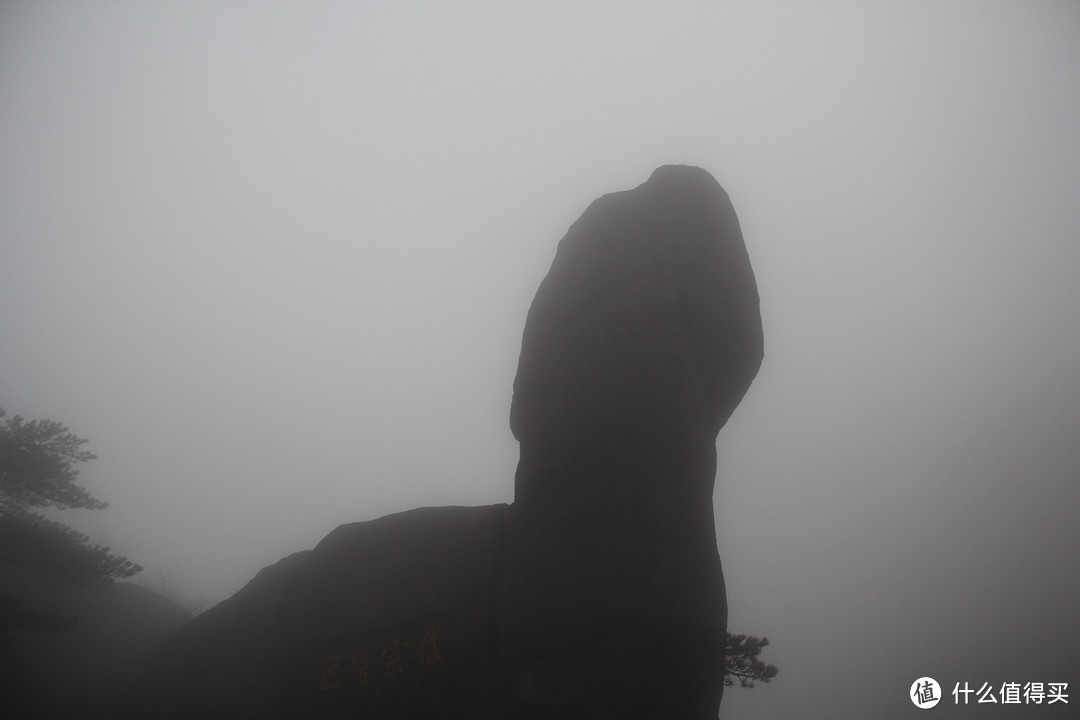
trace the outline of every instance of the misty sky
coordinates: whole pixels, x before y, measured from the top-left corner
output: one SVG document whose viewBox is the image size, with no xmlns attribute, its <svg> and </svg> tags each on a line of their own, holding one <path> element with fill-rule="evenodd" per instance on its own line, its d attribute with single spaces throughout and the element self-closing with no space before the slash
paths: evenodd
<svg viewBox="0 0 1080 720">
<path fill-rule="evenodd" d="M 59 516 L 150 569 L 162 567 L 194 596 L 221 600 L 282 555 L 312 547 L 336 525 L 419 506 L 511 502 L 517 450 L 507 419 L 525 312 L 564 232 L 597 195 L 638 186 L 660 163 L 702 165 L 726 187 L 738 212 L 761 294 L 767 353 L 760 375 L 718 440 L 717 529 L 729 589 L 730 629 L 771 638 L 766 658 L 782 668 L 774 685 L 727 693 L 722 718 L 911 717 L 921 712 L 905 699 L 911 681 L 1070 681 L 1074 711 L 1080 695 L 1080 185 L 1080 5 L 1068 2 L 505 3 L 11 2 L 0 3 L 0 404 L 11 414 L 65 421 L 100 457 L 80 477 L 110 508 Z M 1004 708 L 976 707 L 970 717 L 1005 717 Z M 1032 717 L 1062 717 L 1060 706 L 1030 710 Z"/>
</svg>

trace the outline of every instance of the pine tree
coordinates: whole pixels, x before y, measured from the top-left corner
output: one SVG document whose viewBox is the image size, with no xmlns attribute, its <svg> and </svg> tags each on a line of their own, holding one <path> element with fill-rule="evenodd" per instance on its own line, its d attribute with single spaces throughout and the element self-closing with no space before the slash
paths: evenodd
<svg viewBox="0 0 1080 720">
<path fill-rule="evenodd" d="M 724 681 L 725 686 L 733 686 L 737 680 L 743 688 L 753 688 L 758 681 L 768 683 L 779 673 L 776 666 L 767 664 L 759 659 L 759 655 L 769 643 L 768 639 L 741 634 L 736 635 L 728 634 L 727 639 L 726 659 Z"/>
<path fill-rule="evenodd" d="M 59 522 L 49 520 L 34 508 L 103 509 L 108 505 L 77 484 L 78 464 L 97 458 L 94 454 L 81 448 L 88 441 L 77 437 L 63 424 L 49 420 L 27 422 L 17 415 L 4 421 L 5 411 L 0 407 L 0 563 L 17 566 L 27 571 L 59 578 L 67 582 L 93 586 L 107 585 L 115 578 L 125 578 L 140 572 L 143 568 L 124 557 L 112 554 L 109 547 L 91 542 L 89 537 Z M 20 597 L 0 594 L 0 635 L 6 635 L 13 630 L 47 631 L 65 627 L 71 619 L 51 617 L 24 606 Z"/>
</svg>

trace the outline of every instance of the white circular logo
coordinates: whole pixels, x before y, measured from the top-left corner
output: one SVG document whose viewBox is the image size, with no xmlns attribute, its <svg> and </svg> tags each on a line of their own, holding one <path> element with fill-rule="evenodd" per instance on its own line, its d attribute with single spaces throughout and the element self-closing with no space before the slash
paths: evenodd
<svg viewBox="0 0 1080 720">
<path fill-rule="evenodd" d="M 921 709 L 928 709 L 937 705 L 941 698 L 941 689 L 937 681 L 929 677 L 921 677 L 912 684 L 909 693 L 909 697 L 915 705 Z"/>
</svg>

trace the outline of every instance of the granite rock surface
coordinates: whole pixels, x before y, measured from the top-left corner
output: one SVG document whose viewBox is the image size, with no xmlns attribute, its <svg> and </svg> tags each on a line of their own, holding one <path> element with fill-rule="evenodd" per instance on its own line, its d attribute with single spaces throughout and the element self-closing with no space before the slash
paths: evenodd
<svg viewBox="0 0 1080 720">
<path fill-rule="evenodd" d="M 527 316 L 509 423 L 521 449 L 512 506 L 425 508 L 337 528 L 312 550 L 291 556 L 264 570 L 236 595 L 196 618 L 157 648 L 130 702 L 131 716 L 222 718 L 356 717 L 399 718 L 715 718 L 721 698 L 727 606 L 712 511 L 716 436 L 746 392 L 763 359 L 763 340 L 757 290 L 736 214 L 723 188 L 700 167 L 663 166 L 639 187 L 596 199 L 563 239 Z"/>
</svg>

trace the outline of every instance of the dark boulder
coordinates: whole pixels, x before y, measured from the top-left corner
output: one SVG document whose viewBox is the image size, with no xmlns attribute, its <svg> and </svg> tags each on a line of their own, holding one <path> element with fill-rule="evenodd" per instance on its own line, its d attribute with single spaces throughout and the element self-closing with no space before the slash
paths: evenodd
<svg viewBox="0 0 1080 720">
<path fill-rule="evenodd" d="M 526 322 L 511 412 L 511 426 L 522 447 L 504 555 L 500 615 L 505 658 L 554 658 L 584 668 L 590 717 L 715 717 L 722 686 L 726 604 L 712 509 L 716 435 L 750 386 L 764 356 L 757 288 L 734 210 L 722 187 L 704 169 L 665 165 L 634 190 L 606 195 L 593 203 L 562 240 L 550 271 L 540 286 Z"/>
<path fill-rule="evenodd" d="M 296 554 L 261 572 L 249 585 L 172 636 L 154 655 L 131 706 L 132 716 L 223 718 L 349 717 L 406 718 L 715 718 L 722 691 L 726 604 L 712 509 L 716 435 L 741 400 L 762 361 L 763 344 L 756 286 L 734 210 L 719 183 L 698 167 L 664 166 L 636 189 L 602 197 L 569 229 L 528 313 L 511 411 L 511 427 L 521 447 L 513 504 L 476 508 L 428 508 L 339 527 L 310 552 Z"/>
<path fill-rule="evenodd" d="M 522 445 L 593 446 L 599 437 L 662 436 L 673 421 L 702 426 L 715 436 L 744 396 L 763 359 L 763 337 L 756 286 L 736 214 L 725 191 L 706 170 L 687 166 L 662 166 L 644 184 L 632 190 L 608 194 L 593 202 L 560 242 L 552 267 L 539 287 L 526 322 L 511 408 L 511 428 Z"/>
<path fill-rule="evenodd" d="M 195 718 L 356 718 L 359 708 L 384 718 L 484 717 L 493 699 L 495 612 L 500 545 L 507 505 L 424 508 L 338 527 L 310 551 L 295 554 L 263 570 L 237 594 L 201 615 L 158 647 L 130 708 L 130 717 Z"/>
</svg>

